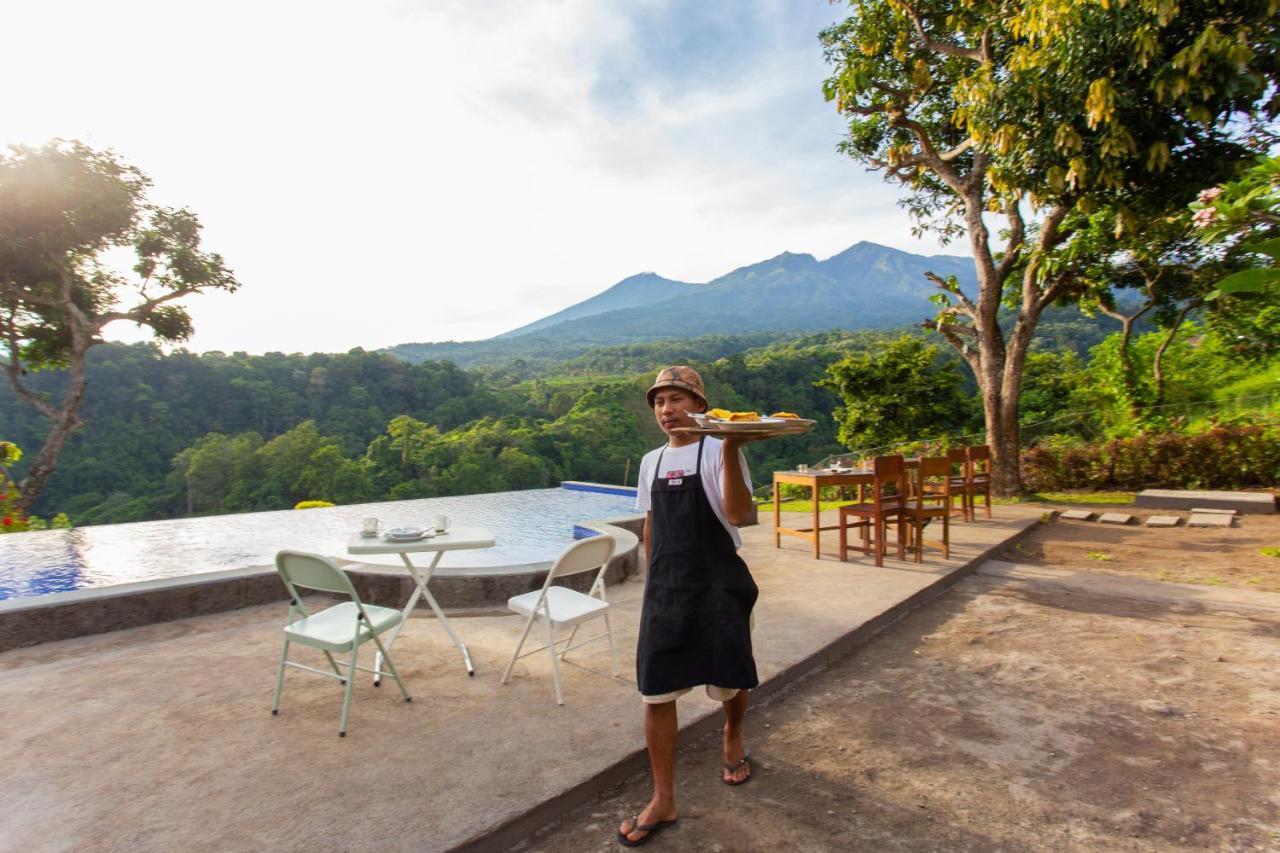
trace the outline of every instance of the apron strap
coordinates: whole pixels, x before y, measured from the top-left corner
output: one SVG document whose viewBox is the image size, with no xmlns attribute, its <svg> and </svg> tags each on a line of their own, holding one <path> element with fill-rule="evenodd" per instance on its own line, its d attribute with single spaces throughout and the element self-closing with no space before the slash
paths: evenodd
<svg viewBox="0 0 1280 853">
<path fill-rule="evenodd" d="M 700 474 L 700 467 L 703 451 L 704 443 L 706 436 L 699 436 L 698 451 L 695 467 L 695 474 Z M 661 479 L 661 466 L 663 455 L 668 445 L 664 445 L 660 450 L 659 456 L 655 464 L 654 480 Z"/>
</svg>

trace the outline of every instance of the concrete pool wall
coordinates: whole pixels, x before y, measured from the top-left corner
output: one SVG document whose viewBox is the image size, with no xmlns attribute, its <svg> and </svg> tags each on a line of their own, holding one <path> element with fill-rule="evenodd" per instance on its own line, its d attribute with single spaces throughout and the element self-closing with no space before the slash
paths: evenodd
<svg viewBox="0 0 1280 853">
<path fill-rule="evenodd" d="M 0 601 L 0 651 L 31 645 L 286 600 L 285 590 L 273 566 L 257 566 Z M 455 611 L 505 611 L 507 598 L 537 588 L 543 583 L 551 561 L 490 568 L 438 568 L 431 582 L 431 591 L 443 608 Z M 412 592 L 412 580 L 407 571 L 397 567 L 366 564 L 339 559 L 352 578 L 363 601 L 400 608 Z M 576 525 L 615 538 L 615 552 L 605 576 L 612 584 L 639 571 L 639 542 L 644 516 L 632 515 L 580 522 Z M 567 579 L 567 584 L 587 589 L 594 578 L 588 573 Z"/>
</svg>

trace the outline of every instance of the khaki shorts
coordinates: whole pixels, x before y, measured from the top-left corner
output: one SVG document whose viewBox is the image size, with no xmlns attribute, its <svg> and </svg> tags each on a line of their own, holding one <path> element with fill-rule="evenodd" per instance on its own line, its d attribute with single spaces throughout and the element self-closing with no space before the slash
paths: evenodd
<svg viewBox="0 0 1280 853">
<path fill-rule="evenodd" d="M 662 704 L 675 701 L 681 696 L 691 691 L 694 687 L 688 687 L 667 693 L 650 696 L 642 694 L 642 701 L 647 704 Z M 711 700 L 721 702 L 731 701 L 741 690 L 736 688 L 724 688 L 711 685 L 705 685 L 706 694 Z M 749 618 L 749 629 L 754 632 L 754 609 Z"/>
<path fill-rule="evenodd" d="M 694 687 L 688 687 L 667 693 L 653 696 L 642 695 L 643 702 L 647 704 L 662 704 L 675 701 L 681 696 L 691 691 Z M 705 690 L 708 697 L 714 701 L 723 702 L 733 699 L 741 690 L 734 688 L 723 688 L 711 685 L 706 685 Z"/>
</svg>

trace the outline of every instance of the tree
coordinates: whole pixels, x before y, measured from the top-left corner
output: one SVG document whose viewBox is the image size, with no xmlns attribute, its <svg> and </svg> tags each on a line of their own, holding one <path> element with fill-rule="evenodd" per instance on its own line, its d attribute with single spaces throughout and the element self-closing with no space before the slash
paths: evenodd
<svg viewBox="0 0 1280 853">
<path fill-rule="evenodd" d="M 147 201 L 148 177 L 110 151 L 96 151 L 78 142 L 53 141 L 41 147 L 11 146 L 8 156 L 0 156 L 0 337 L 8 353 L 3 368 L 16 395 L 51 421 L 44 443 L 21 484 L 20 506 L 25 512 L 39 497 L 70 434 L 84 424 L 79 415 L 87 384 L 85 364 L 87 350 L 102 342 L 101 333 L 113 321 L 131 321 L 148 328 L 162 341 L 185 341 L 193 331 L 190 315 L 176 300 L 207 290 L 236 291 L 238 284 L 220 256 L 201 250 L 201 225 L 191 211 L 158 206 Z M 23 380 L 28 372 L 63 367 L 69 372 L 69 386 L 58 403 L 32 390 Z M 125 248 L 136 256 L 131 275 L 112 269 L 105 256 Z"/>
<path fill-rule="evenodd" d="M 1236 343 L 1236 349 L 1247 357 L 1260 358 L 1280 349 L 1280 157 L 1261 157 L 1236 180 L 1203 191 L 1190 207 L 1206 244 L 1226 257 L 1238 259 L 1244 267 L 1221 279 L 1213 291 L 1205 297 L 1211 304 L 1210 324 Z"/>
<path fill-rule="evenodd" d="M 1080 281 L 1080 308 L 1088 313 L 1096 311 L 1121 322 L 1117 354 L 1121 369 L 1119 373 L 1121 395 L 1136 416 L 1138 406 L 1161 404 L 1164 392 L 1164 356 L 1191 313 L 1204 305 L 1218 279 L 1236 264 L 1236 260 L 1211 251 L 1196 234 L 1190 211 L 1184 209 L 1146 221 L 1141 230 L 1128 229 L 1117 235 L 1113 226 L 1115 211 L 1108 208 L 1087 217 L 1061 253 L 1065 264 Z M 1165 334 L 1150 363 L 1152 384 L 1148 386 L 1139 380 L 1130 347 L 1137 321 L 1148 314 Z M 1139 389 L 1149 387 L 1153 393 L 1145 398 Z"/>
<path fill-rule="evenodd" d="M 911 335 L 903 335 L 881 352 L 854 354 L 830 365 L 824 385 L 838 393 L 844 402 L 834 412 L 839 425 L 839 441 L 852 450 L 884 449 L 914 440 L 938 437 L 964 430 L 970 421 L 972 410 L 970 398 L 962 392 L 962 378 L 955 362 L 942 356 L 938 349 Z"/>
<path fill-rule="evenodd" d="M 1018 423 L 1022 370 L 1035 327 L 1048 305 L 1078 297 L 1081 288 L 1061 252 L 1093 212 L 1110 208 L 1118 235 L 1188 203 L 1187 194 L 1229 172 L 1250 150 L 1249 126 L 1257 118 L 1273 118 L 1278 110 L 1276 16 L 1272 0 L 1231 0 L 1172 3 L 1165 0 L 851 0 L 852 16 L 821 34 L 827 59 L 836 68 L 824 91 L 849 118 L 849 134 L 840 149 L 908 189 L 904 203 L 922 230 L 935 230 L 946 239 L 966 236 L 976 265 L 978 293 L 965 295 L 955 281 L 933 276 L 940 312 L 930 323 L 966 360 L 979 384 L 997 494 L 1020 492 Z M 1004 247 L 994 243 L 986 216 L 1004 218 Z M 1002 302 L 1014 313 L 1007 330 L 998 323 Z"/>
</svg>

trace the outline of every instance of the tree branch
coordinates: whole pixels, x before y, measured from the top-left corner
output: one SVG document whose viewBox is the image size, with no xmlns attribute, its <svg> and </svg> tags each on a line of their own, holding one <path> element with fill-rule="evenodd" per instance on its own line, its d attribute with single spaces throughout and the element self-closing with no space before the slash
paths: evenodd
<svg viewBox="0 0 1280 853">
<path fill-rule="evenodd" d="M 984 31 L 982 47 L 977 48 L 966 48 L 947 42 L 932 41 L 925 32 L 922 17 L 918 9 L 905 3 L 900 5 L 910 19 L 924 49 L 934 52 L 969 59 L 978 62 L 986 61 L 989 50 L 989 31 Z"/>
<path fill-rule="evenodd" d="M 56 297 L 39 294 L 17 284 L 6 278 L 4 281 L 5 289 L 9 296 L 19 303 L 24 302 L 45 307 L 59 307 L 60 301 Z"/>
<path fill-rule="evenodd" d="M 938 155 L 941 160 L 945 162 L 951 162 L 966 151 L 973 147 L 975 143 L 972 137 L 971 137 L 949 150 Z"/>
<path fill-rule="evenodd" d="M 18 342 L 16 320 L 16 308 L 10 310 L 8 319 L 5 324 L 6 345 L 9 357 L 5 365 L 5 371 L 10 385 L 18 397 L 32 406 L 48 418 L 53 419 L 57 418 L 57 411 L 46 399 L 25 386 L 21 381 L 21 348 Z"/>
<path fill-rule="evenodd" d="M 92 326 L 95 332 L 99 331 L 108 324 L 120 320 L 130 320 L 137 323 L 143 323 L 154 309 L 167 302 L 200 292 L 199 286 L 189 286 L 172 291 L 161 296 L 151 298 L 137 306 L 126 311 L 106 312 L 98 316 Z"/>
<path fill-rule="evenodd" d="M 1004 251 L 1003 257 L 996 271 L 998 279 L 1002 286 L 1011 274 L 1018 261 L 1025 239 L 1025 222 L 1022 216 L 1019 206 L 1020 199 L 1007 201 L 1004 213 L 1010 224 L 1010 237 Z"/>
<path fill-rule="evenodd" d="M 975 319 L 977 309 L 973 302 L 962 292 L 957 288 L 953 289 L 950 283 L 936 274 L 928 271 L 924 273 L 926 278 L 941 290 L 950 295 L 956 297 L 958 303 L 958 312 Z"/>
<path fill-rule="evenodd" d="M 982 376 L 980 352 L 978 348 L 970 347 L 967 341 L 961 340 L 962 329 L 976 337 L 976 331 L 969 327 L 957 324 L 948 324 L 940 322 L 936 324 L 936 329 L 960 355 L 964 359 L 976 376 Z"/>
</svg>

